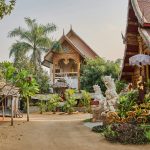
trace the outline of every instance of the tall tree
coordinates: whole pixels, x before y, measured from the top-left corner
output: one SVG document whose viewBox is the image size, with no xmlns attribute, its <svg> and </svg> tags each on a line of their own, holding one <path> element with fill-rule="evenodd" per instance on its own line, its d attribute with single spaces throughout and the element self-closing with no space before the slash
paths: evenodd
<svg viewBox="0 0 150 150">
<path fill-rule="evenodd" d="M 97 84 L 100 85 L 101 88 L 103 92 L 104 92 L 106 88 L 102 80 L 102 76 L 109 75 L 110 75 L 116 80 L 117 80 L 120 72 L 120 62 L 118 61 L 107 61 L 102 58 L 99 58 L 95 59 L 87 59 L 85 64 L 81 67 L 81 76 L 80 80 L 81 84 L 81 89 L 88 90 L 86 91 L 92 92 L 93 90 L 93 85 Z"/>
<path fill-rule="evenodd" d="M 0 0 L 0 20 L 3 19 L 4 16 L 10 14 L 12 10 L 14 7 L 16 0 L 10 0 L 8 4 L 7 5 L 6 0 Z"/>
<path fill-rule="evenodd" d="M 56 30 L 56 26 L 52 23 L 53 24 L 49 24 L 49 23 L 45 25 L 38 24 L 35 19 L 25 18 L 25 22 L 26 24 L 28 29 L 25 29 L 20 27 L 16 28 L 13 30 L 9 32 L 8 36 L 11 37 L 19 37 L 19 41 L 16 42 L 18 43 L 13 44 L 10 52 L 10 56 L 15 55 L 13 56 L 17 56 L 18 51 L 22 51 L 26 53 L 29 52 L 31 53 L 31 61 L 34 65 L 35 66 L 35 70 L 39 70 L 37 69 L 41 68 L 41 58 L 42 52 L 47 52 L 50 47 L 52 42 L 50 38 L 48 37 L 49 33 L 53 32 Z M 15 50 L 12 49 L 15 47 L 17 47 L 18 45 L 18 50 Z"/>
</svg>

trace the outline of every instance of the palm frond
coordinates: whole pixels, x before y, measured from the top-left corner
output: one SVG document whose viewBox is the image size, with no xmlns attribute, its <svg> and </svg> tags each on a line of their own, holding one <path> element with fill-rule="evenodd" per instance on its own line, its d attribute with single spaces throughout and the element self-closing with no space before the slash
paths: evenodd
<svg viewBox="0 0 150 150">
<path fill-rule="evenodd" d="M 30 28 L 32 30 L 37 23 L 36 24 L 36 19 L 31 19 L 30 17 L 26 17 L 24 18 L 26 25 L 27 23 L 28 28 Z"/>
<path fill-rule="evenodd" d="M 8 33 L 8 37 L 14 37 L 18 36 L 21 40 L 25 40 L 31 42 L 32 42 L 31 36 L 32 36 L 30 32 L 25 30 L 26 29 L 24 29 L 20 27 L 19 27 L 17 28 L 16 28 Z"/>
<path fill-rule="evenodd" d="M 18 41 L 12 45 L 10 49 L 9 57 L 11 57 L 13 54 L 15 56 L 20 54 L 24 54 L 30 50 L 31 48 L 32 50 L 32 46 L 30 44 L 23 42 L 18 42 Z"/>
<path fill-rule="evenodd" d="M 56 31 L 57 28 L 55 24 L 51 23 L 52 24 L 48 23 L 47 25 L 41 25 L 43 29 L 45 34 L 46 34 Z"/>
<path fill-rule="evenodd" d="M 50 48 L 50 46 L 52 42 L 51 41 L 48 37 L 45 36 L 43 37 L 38 38 L 36 42 L 38 47 L 46 48 Z"/>
</svg>

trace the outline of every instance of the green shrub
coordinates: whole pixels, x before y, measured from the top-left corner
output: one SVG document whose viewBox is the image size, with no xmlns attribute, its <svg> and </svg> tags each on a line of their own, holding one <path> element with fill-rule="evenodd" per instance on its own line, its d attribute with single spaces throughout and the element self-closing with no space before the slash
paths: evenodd
<svg viewBox="0 0 150 150">
<path fill-rule="evenodd" d="M 144 102 L 146 103 L 150 103 L 150 91 L 149 93 L 145 95 Z"/>
<path fill-rule="evenodd" d="M 81 101 L 82 106 L 85 106 L 86 108 L 85 112 L 86 111 L 87 113 L 90 109 L 91 96 L 89 92 L 83 91 L 81 92 L 82 96 Z"/>
<path fill-rule="evenodd" d="M 119 95 L 121 91 L 125 89 L 127 85 L 126 82 L 117 80 L 115 83 L 116 87 L 116 91 Z"/>
<path fill-rule="evenodd" d="M 123 124 L 113 124 L 108 126 L 104 133 L 105 138 L 109 141 L 114 142 L 119 142 L 123 144 L 144 144 L 149 142 L 149 140 L 146 135 L 144 129 L 139 126 L 138 126 L 131 124 L 125 123 L 121 123 Z"/>
<path fill-rule="evenodd" d="M 121 117 L 126 117 L 127 114 L 125 113 L 127 112 L 133 109 L 131 108 L 136 104 L 138 97 L 138 91 L 136 90 L 132 90 L 134 91 L 131 91 L 120 96 L 119 98 L 118 111 L 118 115 Z"/>
<path fill-rule="evenodd" d="M 71 113 L 74 111 L 74 107 L 77 103 L 76 99 L 74 95 L 75 94 L 75 90 L 71 89 L 67 89 L 69 90 L 66 90 L 65 95 L 66 102 L 63 107 L 63 110 L 68 113 L 70 114 Z"/>
<path fill-rule="evenodd" d="M 58 106 L 59 106 L 59 102 L 63 99 L 57 94 L 52 94 L 51 98 L 50 99 L 47 103 L 47 108 L 50 112 L 51 111 L 55 113 Z"/>
<path fill-rule="evenodd" d="M 45 112 L 47 107 L 46 103 L 42 101 L 38 103 L 39 109 L 40 109 L 40 113 L 43 114 L 43 112 Z"/>
<path fill-rule="evenodd" d="M 93 132 L 99 133 L 103 133 L 105 131 L 106 127 L 105 125 L 97 125 L 99 126 L 94 126 L 92 129 Z"/>
</svg>

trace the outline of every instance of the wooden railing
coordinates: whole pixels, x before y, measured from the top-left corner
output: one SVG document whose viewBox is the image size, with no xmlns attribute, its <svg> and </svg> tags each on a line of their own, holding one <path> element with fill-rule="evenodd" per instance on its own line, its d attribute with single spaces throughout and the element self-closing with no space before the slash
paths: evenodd
<svg viewBox="0 0 150 150">
<path fill-rule="evenodd" d="M 75 78 L 78 74 L 78 72 L 64 72 L 62 73 L 55 73 L 55 78 L 64 78 L 65 76 L 70 77 L 74 77 L 75 75 Z"/>
</svg>

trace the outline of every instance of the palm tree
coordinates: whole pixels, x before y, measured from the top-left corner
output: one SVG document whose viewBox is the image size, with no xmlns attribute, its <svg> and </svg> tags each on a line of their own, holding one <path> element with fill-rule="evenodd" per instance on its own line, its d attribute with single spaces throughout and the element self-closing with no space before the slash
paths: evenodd
<svg viewBox="0 0 150 150">
<path fill-rule="evenodd" d="M 56 26 L 53 24 L 49 24 L 49 23 L 45 25 L 38 24 L 35 19 L 25 18 L 25 22 L 28 28 L 27 30 L 23 28 L 19 27 L 9 32 L 8 36 L 11 37 L 19 37 L 20 40 L 16 43 L 12 45 L 10 52 L 10 56 L 14 55 L 16 60 L 16 56 L 18 56 L 18 53 L 27 54 L 29 51 L 31 54 L 31 61 L 34 65 L 35 67 L 35 71 L 39 69 L 41 66 L 41 58 L 42 52 L 47 52 L 50 47 L 52 42 L 50 38 L 48 37 L 49 33 L 53 32 L 56 30 Z M 15 48 L 17 49 L 14 49 Z"/>
<path fill-rule="evenodd" d="M 24 58 L 26 58 L 26 56 L 25 56 L 28 51 L 29 51 L 29 47 L 27 47 L 26 43 L 17 41 L 16 43 L 12 44 L 10 51 L 9 56 L 10 57 L 14 56 L 14 65 L 16 66 L 18 62 L 19 62 Z"/>
</svg>

